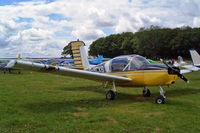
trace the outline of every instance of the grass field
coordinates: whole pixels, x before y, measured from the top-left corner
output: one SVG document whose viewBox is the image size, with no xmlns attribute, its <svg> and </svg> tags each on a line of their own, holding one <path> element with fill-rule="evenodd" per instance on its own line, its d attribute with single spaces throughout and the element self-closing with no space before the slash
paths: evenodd
<svg viewBox="0 0 200 133">
<path fill-rule="evenodd" d="M 195 72 L 184 75 L 190 80 L 190 84 L 187 84 L 181 80 L 178 80 L 177 83 L 169 87 L 164 87 L 167 97 L 165 105 L 158 105 L 154 102 L 159 93 L 157 87 L 151 87 L 152 97 L 146 98 L 141 95 L 143 88 L 125 88 L 117 87 L 118 93 L 116 100 L 108 101 L 105 98 L 105 91 L 100 83 L 87 80 L 42 73 L 33 72 L 31 75 L 30 72 L 24 71 L 21 75 L 15 74 L 6 74 L 0 73 L 0 133 L 9 132 L 23 133 L 30 132 L 51 132 L 55 133 L 68 132 L 93 132 L 97 133 L 106 132 L 123 132 L 133 132 L 135 133 L 148 132 L 193 133 L 200 132 L 200 72 Z"/>
</svg>

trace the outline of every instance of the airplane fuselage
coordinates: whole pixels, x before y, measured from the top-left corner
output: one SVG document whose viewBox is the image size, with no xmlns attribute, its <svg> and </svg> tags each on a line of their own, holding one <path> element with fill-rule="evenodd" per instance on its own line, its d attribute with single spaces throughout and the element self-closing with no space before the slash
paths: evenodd
<svg viewBox="0 0 200 133">
<path fill-rule="evenodd" d="M 158 86 L 169 85 L 175 83 L 175 82 L 178 78 L 178 76 L 174 74 L 168 74 L 168 70 L 147 70 L 143 71 L 139 71 L 127 72 L 107 73 L 107 74 L 111 75 L 115 75 L 125 77 L 131 78 L 132 80 L 132 81 L 125 83 L 116 83 L 116 85 L 123 86 L 136 87 L 153 86 Z"/>
</svg>

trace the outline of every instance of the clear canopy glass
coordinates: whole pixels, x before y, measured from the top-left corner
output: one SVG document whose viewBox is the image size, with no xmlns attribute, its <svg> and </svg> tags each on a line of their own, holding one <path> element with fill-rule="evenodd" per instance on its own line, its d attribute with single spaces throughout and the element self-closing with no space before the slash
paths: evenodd
<svg viewBox="0 0 200 133">
<path fill-rule="evenodd" d="M 145 58 L 141 56 L 137 55 L 131 55 L 129 56 L 122 56 L 114 58 L 110 63 L 110 68 L 111 72 L 117 72 L 130 71 L 134 71 L 142 69 L 149 64 L 151 63 Z"/>
</svg>

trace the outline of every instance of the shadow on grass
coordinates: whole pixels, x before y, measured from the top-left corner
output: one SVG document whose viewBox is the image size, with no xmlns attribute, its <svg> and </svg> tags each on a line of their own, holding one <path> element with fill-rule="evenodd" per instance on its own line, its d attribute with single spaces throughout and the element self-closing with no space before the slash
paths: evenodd
<svg viewBox="0 0 200 133">
<path fill-rule="evenodd" d="M 78 107 L 91 108 L 97 108 L 108 107 L 112 106 L 112 107 L 121 105 L 122 104 L 127 104 L 137 102 L 147 102 L 154 103 L 156 97 L 160 95 L 159 92 L 157 93 L 153 93 L 151 97 L 143 97 L 142 95 L 136 94 L 118 93 L 116 99 L 112 101 L 109 101 L 104 98 L 91 98 L 80 100 L 65 101 L 65 100 L 57 102 L 46 102 L 34 103 L 23 105 L 23 107 L 33 112 L 34 113 L 47 113 L 64 111 L 65 112 L 71 112 L 71 113 L 75 112 Z M 176 90 L 170 90 L 166 92 L 167 97 L 176 97 L 186 95 L 195 94 L 200 93 L 200 90 L 188 88 L 184 88 L 186 89 Z M 66 91 L 91 91 L 103 94 L 105 94 L 105 90 L 104 90 L 98 86 L 90 86 L 88 87 L 80 87 L 72 89 L 67 89 Z M 170 100 L 169 105 L 181 105 L 188 106 L 189 108 L 190 105 L 186 103 L 174 102 L 172 103 Z"/>
<path fill-rule="evenodd" d="M 188 88 L 179 89 L 165 90 L 166 91 L 166 95 L 169 97 L 175 97 L 185 95 L 195 94 L 200 93 L 200 89 L 196 89 L 190 88 L 186 87 Z M 100 85 L 101 86 L 89 86 L 83 87 L 67 88 L 62 88 L 62 90 L 71 91 L 88 91 L 104 94 L 106 94 L 106 90 L 102 88 L 104 87 Z M 118 92 L 118 98 L 121 98 L 123 100 L 127 99 L 127 100 L 131 99 L 135 96 L 142 96 L 142 92 L 143 88 L 141 88 L 141 95 L 131 95 L 126 93 Z M 153 93 L 152 92 L 151 97 L 156 97 L 160 95 L 160 93 L 158 89 L 157 93 Z M 134 88 L 129 88 L 129 89 L 134 91 Z"/>
<path fill-rule="evenodd" d="M 102 85 L 97 85 L 99 86 L 95 85 L 94 86 L 90 86 L 76 87 L 69 87 L 61 88 L 61 90 L 68 91 L 88 91 L 100 93 L 105 93 L 105 90 Z"/>
</svg>

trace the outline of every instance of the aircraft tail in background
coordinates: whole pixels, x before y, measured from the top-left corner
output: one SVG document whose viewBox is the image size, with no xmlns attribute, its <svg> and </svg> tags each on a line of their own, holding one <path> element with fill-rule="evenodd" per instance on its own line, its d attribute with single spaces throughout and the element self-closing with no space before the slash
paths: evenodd
<svg viewBox="0 0 200 133">
<path fill-rule="evenodd" d="M 90 68 L 88 59 L 86 51 L 84 45 L 80 46 L 80 51 L 82 63 L 84 70 L 88 70 Z"/>
<path fill-rule="evenodd" d="M 187 64 L 180 55 L 179 57 L 178 55 L 178 59 L 177 63 L 181 66 Z"/>
<path fill-rule="evenodd" d="M 85 43 L 82 41 L 73 41 L 75 42 L 70 42 L 71 44 L 72 50 L 74 61 L 75 67 L 78 68 L 86 70 L 89 69 L 89 63 L 87 55 L 85 48 L 84 49 Z"/>
<path fill-rule="evenodd" d="M 196 66 L 200 67 L 200 56 L 197 52 L 196 50 L 190 50 L 190 54 L 192 59 L 193 65 Z"/>
<path fill-rule="evenodd" d="M 18 54 L 18 59 L 16 60 L 20 60 L 21 58 L 21 54 Z"/>
</svg>

